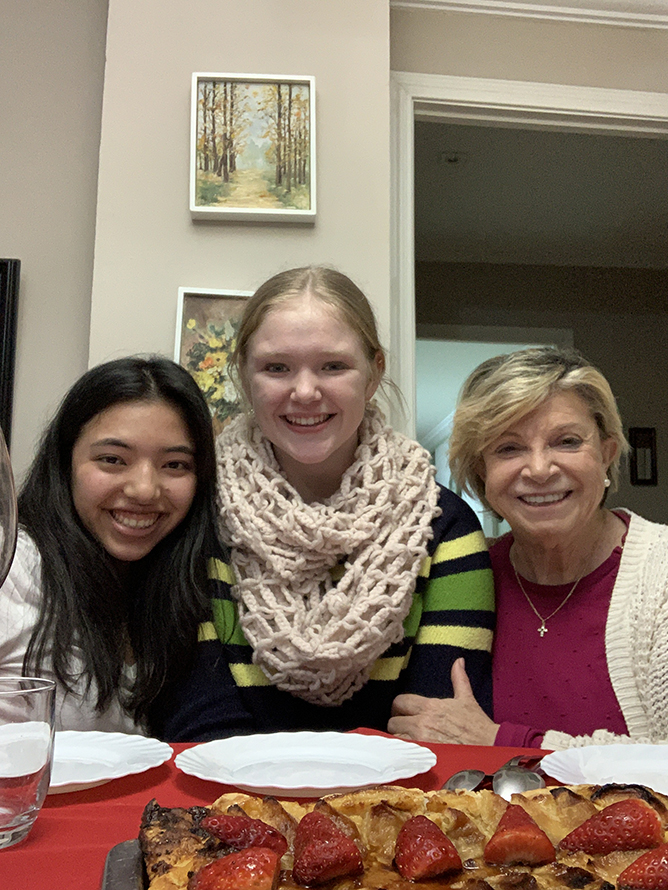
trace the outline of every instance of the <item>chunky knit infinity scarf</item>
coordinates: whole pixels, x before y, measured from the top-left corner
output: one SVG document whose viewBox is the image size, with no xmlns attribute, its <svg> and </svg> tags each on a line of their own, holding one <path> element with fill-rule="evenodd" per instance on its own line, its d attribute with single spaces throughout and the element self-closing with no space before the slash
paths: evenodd
<svg viewBox="0 0 668 890">
<path fill-rule="evenodd" d="M 306 504 L 281 472 L 270 444 L 250 417 L 237 417 L 218 438 L 218 464 L 222 533 L 230 547 L 237 583 L 234 589 L 243 632 L 254 650 L 253 658 L 272 684 L 311 703 L 335 707 L 366 684 L 376 659 L 392 644 L 403 639 L 403 621 L 410 610 L 416 579 L 432 536 L 431 522 L 439 514 L 437 485 L 428 453 L 417 443 L 387 428 L 380 410 L 369 405 L 360 429 L 360 441 L 353 463 L 344 475 L 339 490 L 324 502 Z M 335 586 L 331 571 L 335 566 L 340 577 Z"/>
</svg>

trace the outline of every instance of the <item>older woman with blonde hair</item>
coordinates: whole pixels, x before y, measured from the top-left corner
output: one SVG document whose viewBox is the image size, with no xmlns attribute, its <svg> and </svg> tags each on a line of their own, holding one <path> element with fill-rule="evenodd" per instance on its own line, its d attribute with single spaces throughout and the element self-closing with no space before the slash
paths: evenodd
<svg viewBox="0 0 668 890">
<path fill-rule="evenodd" d="M 461 663 L 453 667 L 454 699 L 431 703 L 408 695 L 397 700 L 391 729 L 407 736 L 473 744 L 521 745 L 557 749 L 579 745 L 668 740 L 668 527 L 648 521 L 624 508 L 607 509 L 606 495 L 617 487 L 620 457 L 628 450 L 614 397 L 604 376 L 577 352 L 546 347 L 528 349 L 490 359 L 479 366 L 465 382 L 456 412 L 450 444 L 450 468 L 457 483 L 510 525 L 511 531 L 490 546 L 496 593 L 497 625 L 493 650 L 494 720 L 487 718 L 474 699 Z"/>
</svg>

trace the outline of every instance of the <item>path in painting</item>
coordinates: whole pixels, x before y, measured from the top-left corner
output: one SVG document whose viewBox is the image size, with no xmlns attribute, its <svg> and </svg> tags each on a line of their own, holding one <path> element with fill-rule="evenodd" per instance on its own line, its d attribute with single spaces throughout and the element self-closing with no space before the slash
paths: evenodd
<svg viewBox="0 0 668 890">
<path fill-rule="evenodd" d="M 267 190 L 267 182 L 260 169 L 255 168 L 236 170 L 230 185 L 229 195 L 219 203 L 229 204 L 235 207 L 264 208 L 284 208 L 281 202 Z"/>
</svg>

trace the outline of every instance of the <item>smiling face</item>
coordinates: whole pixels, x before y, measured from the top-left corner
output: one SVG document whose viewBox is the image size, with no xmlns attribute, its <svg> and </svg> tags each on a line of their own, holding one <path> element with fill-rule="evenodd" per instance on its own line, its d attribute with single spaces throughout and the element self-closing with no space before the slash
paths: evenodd
<svg viewBox="0 0 668 890">
<path fill-rule="evenodd" d="M 574 392 L 562 392 L 549 397 L 536 409 L 514 424 L 483 451 L 485 496 L 493 510 L 508 521 L 516 537 L 530 538 L 549 536 L 555 542 L 586 534 L 596 521 L 605 489 L 606 470 L 615 456 L 617 445 L 613 439 L 601 440 L 597 425 L 585 402 Z"/>
<path fill-rule="evenodd" d="M 364 352 L 361 339 L 333 308 L 309 293 L 282 303 L 268 313 L 249 341 L 244 377 L 247 394 L 262 432 L 273 445 L 276 457 L 291 483 L 299 490 L 303 480 L 317 475 L 336 489 L 344 472 L 352 462 L 358 442 L 358 430 L 362 421 L 366 404 L 377 388 L 377 377 Z"/>
<path fill-rule="evenodd" d="M 166 401 L 137 401 L 116 404 L 97 415 L 83 427 L 72 452 L 72 493 L 74 506 L 84 526 L 112 557 L 124 562 L 136 561 L 144 557 L 186 517 L 194 498 L 197 482 L 193 441 L 179 412 Z"/>
</svg>

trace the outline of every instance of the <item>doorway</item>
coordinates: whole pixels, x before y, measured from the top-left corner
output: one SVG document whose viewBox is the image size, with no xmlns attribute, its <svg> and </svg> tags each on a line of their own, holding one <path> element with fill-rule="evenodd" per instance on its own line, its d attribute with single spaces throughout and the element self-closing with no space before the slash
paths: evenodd
<svg viewBox="0 0 668 890">
<path fill-rule="evenodd" d="M 406 421 L 395 415 L 392 420 L 414 438 L 417 429 L 416 394 L 414 195 L 414 126 L 416 120 L 448 120 L 455 123 L 593 133 L 668 138 L 668 95 L 568 86 L 431 75 L 418 75 L 392 72 L 392 171 L 391 222 L 392 226 L 391 373 L 403 392 L 407 402 Z"/>
</svg>

